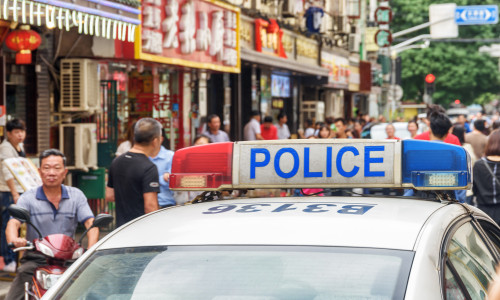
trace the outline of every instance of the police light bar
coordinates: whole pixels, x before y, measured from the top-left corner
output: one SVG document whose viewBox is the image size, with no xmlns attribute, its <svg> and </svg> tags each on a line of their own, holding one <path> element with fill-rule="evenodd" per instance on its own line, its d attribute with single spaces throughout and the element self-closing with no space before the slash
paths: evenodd
<svg viewBox="0 0 500 300">
<path fill-rule="evenodd" d="M 463 147 L 437 142 L 414 140 L 368 140 L 338 139 L 336 140 L 289 140 L 216 143 L 177 150 L 173 158 L 170 186 L 171 190 L 200 190 L 209 191 L 239 189 L 272 188 L 342 188 L 365 187 L 408 188 L 424 190 L 445 190 L 468 189 L 472 184 L 470 158 Z"/>
</svg>

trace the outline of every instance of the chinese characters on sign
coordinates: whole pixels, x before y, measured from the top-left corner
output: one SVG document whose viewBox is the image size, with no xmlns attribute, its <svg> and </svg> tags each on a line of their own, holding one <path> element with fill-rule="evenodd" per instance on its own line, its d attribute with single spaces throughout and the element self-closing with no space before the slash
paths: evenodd
<svg viewBox="0 0 500 300">
<path fill-rule="evenodd" d="M 380 47 L 388 47 L 391 45 L 392 41 L 392 35 L 390 31 L 388 30 L 380 30 L 376 33 L 375 38 L 376 44 Z"/>
<path fill-rule="evenodd" d="M 277 20 L 272 19 L 268 22 L 262 19 L 255 19 L 255 36 L 256 34 L 255 49 L 256 51 L 264 53 L 269 53 L 283 58 L 287 58 L 287 56 L 282 43 L 283 34 L 283 30 L 279 28 L 279 26 L 276 21 Z"/>
<path fill-rule="evenodd" d="M 143 20 L 141 37 L 142 45 L 138 50 L 136 47 L 136 58 L 168 63 L 233 72 L 239 72 L 239 9 L 227 4 L 213 0 L 144 0 L 143 5 Z"/>
</svg>

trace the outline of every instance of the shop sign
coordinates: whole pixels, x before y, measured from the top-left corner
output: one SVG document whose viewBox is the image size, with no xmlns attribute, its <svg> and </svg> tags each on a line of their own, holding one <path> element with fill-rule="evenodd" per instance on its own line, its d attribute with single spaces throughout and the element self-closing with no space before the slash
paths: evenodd
<svg viewBox="0 0 500 300">
<path fill-rule="evenodd" d="M 390 23 L 392 20 L 393 16 L 392 11 L 390 7 L 382 6 L 377 8 L 374 14 L 375 16 L 375 22 L 381 25 L 385 25 Z"/>
<path fill-rule="evenodd" d="M 371 63 L 366 61 L 360 61 L 359 69 L 360 73 L 360 82 L 359 87 L 360 91 L 365 92 L 369 92 L 371 91 L 372 81 L 372 72 Z"/>
<path fill-rule="evenodd" d="M 318 57 L 319 53 L 319 48 L 318 43 L 314 40 L 301 37 L 297 37 L 296 43 L 297 61 L 303 63 L 311 64 L 317 66 L 319 61 Z"/>
<path fill-rule="evenodd" d="M 375 41 L 378 46 L 383 48 L 385 47 L 389 47 L 392 43 L 392 34 L 389 30 L 381 29 L 380 31 L 379 29 L 375 35 Z"/>
<path fill-rule="evenodd" d="M 329 86 L 340 89 L 347 89 L 349 85 L 350 70 L 348 58 L 337 55 L 331 53 L 326 51 L 321 51 L 321 67 L 325 68 L 329 70 L 328 83 Z"/>
<path fill-rule="evenodd" d="M 254 28 L 253 19 L 246 19 L 248 18 L 242 16 L 241 18 L 240 29 L 240 44 L 241 48 L 244 48 L 253 50 L 254 48 Z"/>
<path fill-rule="evenodd" d="M 189 67 L 215 70 L 225 72 L 240 72 L 239 22 L 240 18 L 240 9 L 231 5 L 215 0 L 148 0 L 143 2 L 142 19 L 142 29 L 135 45 L 135 58 L 154 62 L 178 65 Z"/>
<path fill-rule="evenodd" d="M 282 39 L 282 44 L 286 54 L 288 58 L 294 58 L 295 56 L 295 43 L 296 37 L 295 39 L 295 34 L 289 31 L 285 30 L 283 30 L 284 33 Z"/>
<path fill-rule="evenodd" d="M 349 74 L 349 91 L 358 92 L 360 89 L 360 74 L 359 67 L 350 65 L 352 66 L 349 66 L 350 73 Z"/>
<path fill-rule="evenodd" d="M 283 58 L 287 58 L 286 52 L 285 52 L 282 41 L 283 37 L 283 30 L 280 28 L 275 19 L 270 19 L 269 23 L 267 20 L 260 19 L 255 19 L 255 50 L 262 53 L 278 56 Z"/>
<path fill-rule="evenodd" d="M 375 52 L 379 50 L 379 48 L 375 41 L 375 36 L 377 32 L 380 29 L 377 27 L 369 27 L 365 29 L 365 45 L 366 51 L 371 52 Z"/>
<path fill-rule="evenodd" d="M 78 32 L 82 34 L 119 40 L 133 42 L 135 38 L 136 27 L 140 24 L 139 16 L 141 12 L 139 8 L 133 7 L 110 1 L 87 1 L 83 0 L 61 1 L 50 1 L 44 0 L 36 1 L 24 0 L 20 1 L 16 0 L 3 0 L 1 6 L 0 19 L 21 23 L 27 25 L 45 26 L 49 29 L 57 28 L 68 31 L 73 27 L 78 28 Z"/>
</svg>

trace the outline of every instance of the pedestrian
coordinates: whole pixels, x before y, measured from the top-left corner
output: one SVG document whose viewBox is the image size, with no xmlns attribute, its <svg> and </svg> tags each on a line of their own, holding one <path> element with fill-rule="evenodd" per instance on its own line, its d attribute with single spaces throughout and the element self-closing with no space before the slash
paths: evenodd
<svg viewBox="0 0 500 300">
<path fill-rule="evenodd" d="M 396 137 L 395 134 L 395 128 L 393 124 L 392 123 L 388 123 L 385 129 L 387 136 L 386 140 L 387 139 L 391 139 L 400 140 L 400 138 Z"/>
<path fill-rule="evenodd" d="M 310 119 L 306 119 L 304 122 L 304 126 L 305 130 L 301 129 L 299 129 L 298 133 L 300 137 L 301 138 L 306 139 L 312 137 L 310 136 L 314 136 L 315 129 L 313 126 L 313 121 Z"/>
<path fill-rule="evenodd" d="M 473 131 L 465 135 L 465 141 L 470 144 L 471 144 L 474 150 L 474 152 L 477 158 L 480 158 L 484 156 L 486 144 L 488 139 L 486 135 L 484 134 L 483 133 L 485 129 L 485 125 L 486 121 L 482 119 L 478 119 L 474 121 L 474 127 Z"/>
<path fill-rule="evenodd" d="M 331 138 L 331 130 L 329 126 L 325 124 L 321 126 L 319 130 L 318 137 L 320 139 L 326 139 Z"/>
<path fill-rule="evenodd" d="M 467 152 L 468 153 L 470 158 L 471 158 L 471 165 L 474 165 L 477 160 L 477 158 L 474 153 L 474 151 L 471 144 L 465 142 L 465 129 L 460 123 L 456 123 L 453 127 L 452 133 L 456 136 L 457 136 L 462 146 Z M 471 189 L 470 189 L 466 191 L 466 203 L 471 204 L 472 204 L 473 198 L 473 193 Z"/>
<path fill-rule="evenodd" d="M 120 144 L 118 147 L 116 152 L 115 153 L 116 156 L 120 156 L 121 154 L 125 153 L 130 150 L 133 145 L 134 136 L 134 127 L 136 122 L 135 122 L 130 126 L 128 127 L 126 135 L 126 140 L 121 143 Z"/>
<path fill-rule="evenodd" d="M 59 150 L 50 149 L 42 152 L 39 157 L 40 165 L 39 171 L 42 181 L 42 186 L 32 189 L 21 195 L 16 204 L 29 211 L 31 217 L 30 222 L 37 227 L 43 237 L 53 234 L 63 234 L 74 238 L 78 223 L 82 223 L 87 229 L 93 224 L 94 216 L 86 198 L 82 191 L 76 188 L 62 185 L 68 171 L 66 167 L 66 158 Z M 10 300 L 19 300 L 24 299 L 24 282 L 32 282 L 33 273 L 36 268 L 47 263 L 46 256 L 29 250 L 24 253 L 16 276 L 5 299 Z M 32 241 L 39 236 L 32 225 L 27 227 L 26 239 L 19 237 L 19 230 L 22 222 L 12 217 L 8 223 L 6 233 L 7 241 L 14 244 L 15 248 L 26 246 L 27 241 Z M 99 228 L 93 228 L 87 232 L 89 249 L 97 242 L 99 237 Z"/>
<path fill-rule="evenodd" d="M 193 141 L 193 145 L 195 146 L 199 145 L 203 145 L 211 143 L 211 141 L 209 137 L 204 135 L 197 135 Z"/>
<path fill-rule="evenodd" d="M 457 122 L 465 128 L 466 133 L 468 133 L 472 132 L 472 129 L 470 128 L 470 124 L 468 123 L 467 118 L 465 114 L 461 114 L 457 116 Z"/>
<path fill-rule="evenodd" d="M 272 121 L 273 121 L 271 116 L 266 116 L 262 125 L 261 126 L 261 134 L 264 140 L 278 140 L 277 129 L 272 123 Z"/>
<path fill-rule="evenodd" d="M 442 114 L 446 119 L 447 117 L 445 114 L 446 111 L 439 105 L 434 105 L 436 104 L 428 106 L 427 111 L 427 118 L 423 119 L 427 126 L 428 127 L 430 127 L 430 116 L 435 113 L 439 113 Z M 445 137 L 444 141 L 445 143 L 454 144 L 460 146 L 460 142 L 456 136 L 452 134 L 446 134 Z M 414 139 L 421 140 L 432 140 L 430 134 L 431 136 L 431 130 L 429 130 L 415 136 L 414 135 Z M 450 122 L 450 127 L 451 129 L 451 121 L 447 120 Z"/>
<path fill-rule="evenodd" d="M 278 139 L 289 139 L 291 135 L 289 129 L 287 125 L 287 116 L 284 112 L 280 112 L 278 116 L 278 124 L 276 125 L 277 131 Z"/>
<path fill-rule="evenodd" d="M 346 120 L 342 118 L 337 118 L 334 122 L 336 130 L 335 137 L 338 138 L 348 138 L 346 131 L 347 127 L 346 126 Z"/>
<path fill-rule="evenodd" d="M 416 134 L 417 135 L 419 127 L 418 123 L 414 120 L 410 120 L 407 125 L 407 130 L 410 132 L 411 138 L 415 138 Z"/>
<path fill-rule="evenodd" d="M 108 181 L 106 192 L 106 201 L 116 203 L 116 221 L 118 227 L 138 217 L 158 209 L 158 192 L 160 192 L 159 184 L 158 169 L 148 158 L 156 155 L 159 151 L 162 142 L 161 135 L 161 124 L 153 118 L 142 118 L 136 124 L 134 130 L 134 144 L 130 151 L 114 159 L 109 170 Z"/>
<path fill-rule="evenodd" d="M 202 133 L 204 135 L 210 138 L 210 139 L 212 143 L 223 142 L 229 142 L 230 140 L 227 134 L 227 133 L 222 130 L 220 130 L 221 122 L 220 117 L 215 114 L 210 114 L 207 119 L 207 123 L 208 129 Z"/>
<path fill-rule="evenodd" d="M 357 133 L 353 133 L 356 137 L 357 135 L 359 139 L 360 138 L 362 134 L 364 123 L 365 123 L 363 119 L 359 119 L 354 122 L 353 130 Z"/>
<path fill-rule="evenodd" d="M 500 225 L 500 130 L 497 129 L 491 133 L 488 139 L 485 150 L 485 156 L 477 160 L 473 167 L 473 192 L 476 197 L 477 207 L 489 215 L 496 223 Z"/>
<path fill-rule="evenodd" d="M 251 114 L 251 118 L 249 122 L 244 126 L 244 140 L 247 141 L 262 140 L 264 139 L 261 134 L 260 122 L 261 118 L 260 114 L 259 112 L 254 110 Z"/>
<path fill-rule="evenodd" d="M 169 177 L 171 172 L 172 162 L 174 152 L 164 147 L 163 142 L 165 140 L 162 128 L 162 144 L 158 153 L 149 159 L 157 166 L 158 172 L 160 188 L 160 192 L 158 194 L 158 202 L 159 208 L 164 208 L 176 205 L 175 197 L 174 196 L 174 192 L 169 189 Z"/>
<path fill-rule="evenodd" d="M 0 253 L 4 259 L 5 267 L 2 269 L 7 272 L 15 272 L 16 268 L 16 255 L 8 246 L 6 239 L 5 232 L 10 217 L 7 209 L 11 204 L 16 203 L 24 190 L 6 166 L 3 163 L 2 168 L 2 172 L 0 172 L 0 185 L 2 214 L 2 229 L 0 245 L 1 249 Z M 26 157 L 23 146 L 23 143 L 26 136 L 26 129 L 24 121 L 18 119 L 14 119 L 6 123 L 7 138 L 0 144 L 0 161 L 4 161 L 6 159 L 20 157 Z"/>
</svg>

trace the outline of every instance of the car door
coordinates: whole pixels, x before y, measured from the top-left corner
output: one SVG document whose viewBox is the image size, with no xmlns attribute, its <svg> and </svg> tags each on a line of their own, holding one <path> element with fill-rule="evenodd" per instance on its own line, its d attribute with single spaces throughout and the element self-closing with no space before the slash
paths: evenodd
<svg viewBox="0 0 500 300">
<path fill-rule="evenodd" d="M 498 262 L 498 253 L 485 233 L 480 225 L 471 218 L 464 218 L 454 224 L 450 229 L 446 237 L 443 245 L 442 262 L 443 294 L 445 299 L 464 299 L 479 300 L 486 299 L 488 285 L 495 275 L 495 269 Z"/>
</svg>

